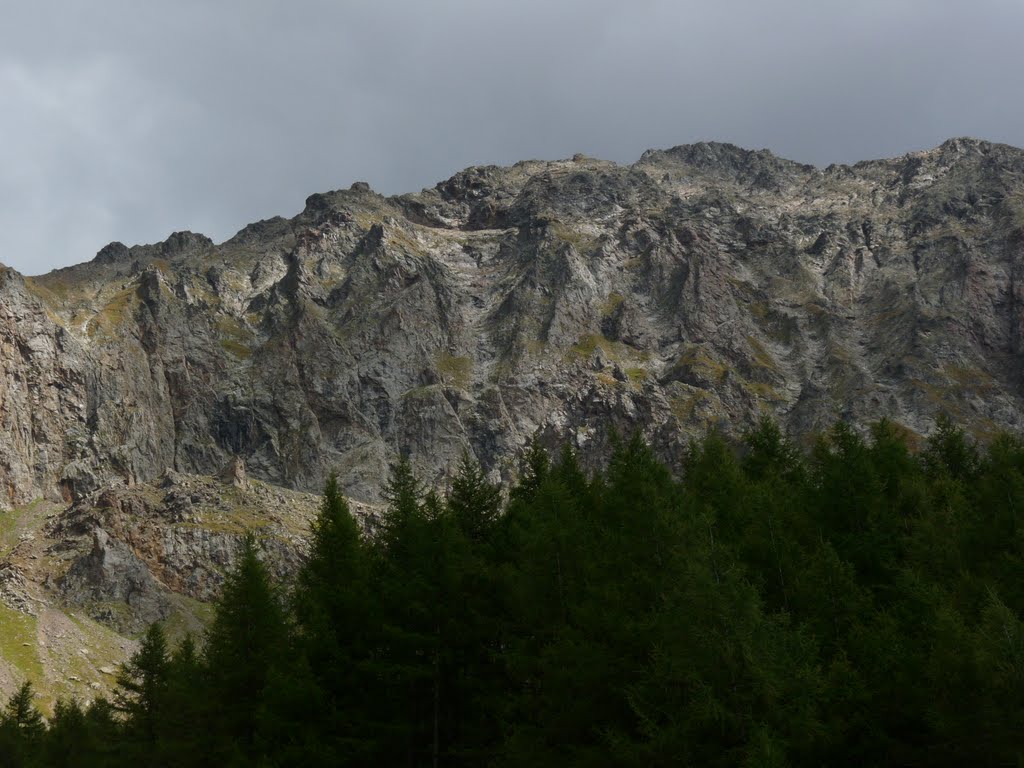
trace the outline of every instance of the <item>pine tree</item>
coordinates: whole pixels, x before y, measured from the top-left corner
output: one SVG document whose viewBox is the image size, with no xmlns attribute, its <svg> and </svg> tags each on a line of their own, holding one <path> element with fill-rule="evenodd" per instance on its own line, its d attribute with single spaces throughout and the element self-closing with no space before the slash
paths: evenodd
<svg viewBox="0 0 1024 768">
<path fill-rule="evenodd" d="M 803 465 L 799 449 L 784 435 L 776 422 L 768 416 L 763 416 L 754 429 L 747 431 L 744 435 L 743 442 L 746 450 L 741 463 L 744 471 L 752 480 L 760 480 L 770 478 L 784 478 L 794 481 L 802 476 Z"/>
<path fill-rule="evenodd" d="M 276 670 L 271 681 L 270 722 L 266 723 L 267 738 L 281 761 L 287 764 L 326 765 L 357 763 L 367 754 L 367 709 L 372 709 L 373 683 L 364 669 L 371 652 L 372 638 L 377 637 L 370 614 L 368 558 L 359 527 L 333 475 L 325 485 L 323 500 L 313 525 L 310 553 L 299 574 L 292 603 L 296 622 L 296 636 L 293 641 L 293 664 Z"/>
<path fill-rule="evenodd" d="M 385 511 L 382 535 L 374 541 L 373 585 L 375 626 L 380 629 L 370 673 L 382 684 L 371 706 L 372 726 L 378 745 L 376 759 L 382 763 L 428 763 L 440 749 L 442 709 L 447 703 L 447 692 L 442 689 L 442 651 L 447 612 L 453 608 L 449 601 L 451 576 L 446 554 L 448 537 L 456 532 L 438 498 L 432 493 L 423 496 L 407 462 L 403 460 L 395 466 L 385 494 L 389 504 Z"/>
<path fill-rule="evenodd" d="M 332 476 L 327 482 L 319 513 L 312 526 L 312 538 L 309 557 L 299 574 L 296 607 L 299 623 L 307 632 L 328 631 L 343 633 L 353 629 L 360 616 L 361 604 L 357 593 L 365 586 L 367 564 L 359 527 L 338 485 L 336 477 Z"/>
<path fill-rule="evenodd" d="M 245 540 L 239 558 L 225 581 L 213 623 L 209 630 L 205 652 L 205 662 L 210 693 L 221 706 L 212 718 L 219 747 L 228 749 L 224 756 L 234 755 L 250 759 L 257 757 L 257 741 L 259 722 L 271 669 L 282 662 L 287 648 L 287 629 L 283 609 L 271 584 L 265 567 L 258 557 L 258 548 L 254 537 L 250 534 Z"/>
<path fill-rule="evenodd" d="M 35 742 L 41 737 L 45 730 L 45 726 L 41 715 L 33 703 L 34 692 L 31 683 L 26 681 L 9 700 L 3 715 L 4 721 L 18 729 L 24 738 L 30 742 Z"/>
<path fill-rule="evenodd" d="M 367 707 L 373 715 L 380 764 L 484 764 L 496 738 L 496 705 L 485 700 L 493 684 L 498 631 L 495 624 L 496 588 L 490 569 L 491 538 L 500 513 L 500 492 L 486 481 L 480 468 L 464 457 L 452 494 L 444 502 L 431 492 L 423 495 L 406 462 L 399 462 L 385 491 L 390 505 L 383 515 L 382 535 L 374 540 L 373 590 L 375 597 L 375 625 L 381 629 L 371 667 L 374 677 L 382 682 L 378 695 Z"/>
<path fill-rule="evenodd" d="M 155 749 L 160 724 L 165 712 L 165 698 L 168 681 L 169 659 L 165 636 L 159 624 L 154 623 L 148 629 L 138 650 L 122 667 L 117 679 L 117 689 L 115 693 L 115 706 L 125 719 L 127 729 L 133 741 L 138 743 L 143 751 Z"/>
<path fill-rule="evenodd" d="M 124 733 L 117 719 L 115 706 L 104 697 L 99 697 L 90 704 L 84 712 L 86 726 L 93 749 L 90 755 L 93 765 L 110 768 L 124 762 L 123 745 Z M 89 765 L 89 761 L 83 760 L 81 765 Z"/>
<path fill-rule="evenodd" d="M 79 702 L 72 699 L 58 699 L 41 744 L 34 745 L 28 764 L 48 768 L 115 768 L 119 766 L 151 765 L 160 766 L 194 765 L 194 762 L 169 762 L 149 745 L 142 745 L 125 731 L 124 722 L 118 720 L 113 706 L 102 696 L 84 708 Z M 8 765 L 0 758 L 0 765 Z"/>
<path fill-rule="evenodd" d="M 447 503 L 448 509 L 456 523 L 470 541 L 480 544 L 488 540 L 501 514 L 501 493 L 500 488 L 488 482 L 482 468 L 468 453 L 464 452 L 457 468 Z"/>
<path fill-rule="evenodd" d="M 751 570 L 750 576 L 762 586 L 763 596 L 770 608 L 790 610 L 789 594 L 799 566 L 805 555 L 801 545 L 811 540 L 817 541 L 817 531 L 807 530 L 805 501 L 809 481 L 803 454 L 782 432 L 774 421 L 765 416 L 756 428 L 744 435 L 745 452 L 740 463 L 748 482 L 750 516 L 745 529 L 739 532 L 738 545 L 742 556 Z"/>
<path fill-rule="evenodd" d="M 608 743 L 602 736 L 619 726 L 626 707 L 620 683 L 624 668 L 634 665 L 629 645 L 618 647 L 617 640 L 636 628 L 624 610 L 632 591 L 623 583 L 641 575 L 631 572 L 631 560 L 640 554 L 634 544 L 653 533 L 643 520 L 636 518 L 622 496 L 612 493 L 605 478 L 585 479 L 571 450 L 565 450 L 527 504 L 514 504 L 509 513 L 510 566 L 506 569 L 509 627 L 503 654 L 514 691 L 505 712 L 509 733 L 499 761 L 501 765 L 596 765 L 601 758 L 608 759 Z M 617 450 L 617 472 L 620 478 L 630 474 L 620 446 Z"/>
<path fill-rule="evenodd" d="M 178 768 L 203 764 L 202 757 L 206 748 L 205 727 L 210 717 L 212 707 L 209 698 L 205 672 L 193 636 L 189 633 L 169 657 L 168 670 L 168 681 L 164 696 L 165 704 L 158 730 L 159 736 L 156 758 L 165 766 Z"/>
<path fill-rule="evenodd" d="M 75 768 L 97 764 L 96 750 L 84 711 L 75 700 L 59 699 L 55 705 L 54 714 L 49 724 L 42 753 L 40 763 L 53 768 Z"/>
<path fill-rule="evenodd" d="M 0 759 L 5 767 L 18 768 L 35 764 L 35 759 L 42 746 L 42 740 L 45 734 L 45 726 L 40 714 L 33 704 L 33 687 L 27 680 L 10 698 L 0 717 Z"/>
<path fill-rule="evenodd" d="M 936 421 L 936 430 L 929 438 L 927 446 L 922 458 L 927 471 L 932 475 L 943 473 L 956 480 L 968 480 L 974 478 L 980 467 L 980 460 L 977 449 L 967 438 L 962 427 L 955 424 L 947 414 L 940 414 Z"/>
<path fill-rule="evenodd" d="M 391 474 L 381 493 L 386 505 L 381 521 L 378 537 L 386 546 L 401 536 L 405 525 L 418 515 L 424 496 L 424 489 L 414 474 L 412 467 L 407 457 L 403 455 L 391 468 Z"/>
<path fill-rule="evenodd" d="M 535 435 L 529 442 L 520 460 L 519 482 L 510 494 L 510 500 L 515 501 L 528 502 L 532 500 L 549 474 L 551 467 L 549 454 L 542 446 Z"/>
</svg>

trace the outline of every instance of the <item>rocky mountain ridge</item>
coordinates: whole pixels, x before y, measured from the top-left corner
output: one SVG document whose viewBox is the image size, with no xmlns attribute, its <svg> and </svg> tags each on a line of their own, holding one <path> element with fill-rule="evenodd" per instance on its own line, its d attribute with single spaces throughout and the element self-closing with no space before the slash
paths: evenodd
<svg viewBox="0 0 1024 768">
<path fill-rule="evenodd" d="M 604 449 L 606 426 L 639 427 L 669 456 L 681 437 L 717 424 L 736 431 L 766 410 L 795 431 L 817 430 L 841 416 L 863 421 L 886 415 L 923 434 L 939 411 L 950 411 L 980 433 L 1018 425 L 1020 414 L 1020 250 L 1024 237 L 1024 152 L 1007 146 L 956 138 L 931 151 L 822 170 L 724 144 L 699 144 L 646 153 L 631 167 L 587 158 L 471 168 L 421 193 L 385 198 L 358 182 L 348 190 L 312 195 L 298 217 L 252 223 L 222 245 L 186 231 L 153 246 L 107 245 L 91 262 L 27 279 L 8 269 L 0 278 L 0 472 L 9 507 L 38 497 L 76 499 L 113 479 L 143 483 L 169 469 L 210 475 L 234 455 L 243 456 L 253 476 L 287 487 L 316 491 L 331 470 L 358 499 L 374 500 L 389 461 L 404 452 L 431 483 L 466 448 L 497 475 L 510 473 L 509 458 L 535 432 L 552 445 L 567 439 L 587 453 Z"/>
<path fill-rule="evenodd" d="M 247 524 L 262 526 L 269 555 L 286 572 L 300 557 L 304 530 L 326 475 L 335 471 L 351 499 L 374 504 L 391 460 L 407 454 L 423 480 L 440 487 L 464 450 L 497 478 L 513 477 L 519 449 L 534 435 L 552 447 L 568 441 L 593 463 L 607 453 L 611 431 L 641 430 L 667 462 L 676 464 L 688 438 L 714 426 L 736 433 L 767 412 L 797 435 L 825 428 L 840 417 L 863 423 L 886 416 L 923 436 L 940 413 L 949 413 L 979 437 L 1021 426 L 1024 235 L 1024 150 L 971 139 L 953 139 L 932 150 L 897 158 L 819 169 L 725 144 L 705 143 L 647 152 L 630 167 L 586 157 L 470 168 L 420 193 L 384 198 L 363 184 L 309 197 L 300 215 L 252 223 L 223 244 L 183 231 L 154 246 L 107 245 L 91 261 L 34 278 L 0 271 L 0 503 L 10 540 L 0 563 L 0 597 L 13 622 L 52 618 L 72 637 L 70 610 L 102 637 L 112 659 L 144 621 L 180 616 L 197 622 Z M 212 477 L 242 461 L 257 493 Z M 218 505 L 229 506 L 237 522 L 225 527 Z M 26 672 L 6 672 L 0 664 L 0 686 Z M 61 665 L 39 662 L 58 679 Z"/>
</svg>

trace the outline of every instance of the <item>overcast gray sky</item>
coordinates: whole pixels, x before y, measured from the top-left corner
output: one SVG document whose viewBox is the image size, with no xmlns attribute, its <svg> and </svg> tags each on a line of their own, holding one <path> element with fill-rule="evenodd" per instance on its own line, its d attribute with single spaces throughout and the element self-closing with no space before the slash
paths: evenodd
<svg viewBox="0 0 1024 768">
<path fill-rule="evenodd" d="M 586 154 L 624 162 L 634 162 L 645 149 L 714 138 L 820 165 L 902 154 L 963 134 L 1024 146 L 1024 0 L 335 0 L 32 0 L 4 0 L 0 12 L 0 261 L 31 275 L 89 259 L 108 241 L 157 242 L 175 230 L 198 230 L 221 242 L 250 221 L 299 212 L 307 195 L 365 180 L 385 194 L 419 190 L 469 165 Z"/>
</svg>

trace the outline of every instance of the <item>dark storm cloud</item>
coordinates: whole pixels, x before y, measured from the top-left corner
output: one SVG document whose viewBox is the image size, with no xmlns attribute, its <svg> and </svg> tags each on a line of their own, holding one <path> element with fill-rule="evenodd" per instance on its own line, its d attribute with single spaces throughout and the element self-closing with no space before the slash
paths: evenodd
<svg viewBox="0 0 1024 768">
<path fill-rule="evenodd" d="M 1015 0 L 814 0 L 632 0 L 628 3 L 599 0 L 266 2 L 247 0 L 159 3 L 143 0 L 40 0 L 0 11 L 0 261 L 31 274 L 87 259 L 107 241 L 153 242 L 180 228 L 201 231 L 220 241 L 251 220 L 298 211 L 306 195 L 363 179 L 386 193 L 417 190 L 471 164 L 564 157 L 578 151 L 624 162 L 634 161 L 644 149 L 707 139 L 726 140 L 819 165 L 899 154 L 964 134 L 1024 145 L 1021 50 L 1016 38 L 1024 27 L 1024 4 Z"/>
</svg>

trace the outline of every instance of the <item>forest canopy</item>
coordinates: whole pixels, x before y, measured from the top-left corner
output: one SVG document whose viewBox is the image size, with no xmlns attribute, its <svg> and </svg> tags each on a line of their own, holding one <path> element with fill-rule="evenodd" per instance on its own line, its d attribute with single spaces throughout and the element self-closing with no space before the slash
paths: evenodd
<svg viewBox="0 0 1024 768">
<path fill-rule="evenodd" d="M 442 496 L 422 487 L 406 460 L 395 466 L 385 492 L 387 505 L 370 536 L 360 529 L 335 481 L 328 482 L 313 530 L 309 556 L 293 585 L 273 584 L 251 537 L 228 578 L 207 636 L 170 648 L 160 626 L 153 625 L 121 672 L 115 697 L 89 705 L 61 700 L 48 724 L 34 708 L 28 682 L 0 714 L 0 761 L 9 766 L 427 766 L 601 766 L 1020 765 L 1024 759 L 1024 441 L 1002 434 L 981 450 L 945 419 L 917 453 L 899 426 L 882 420 L 863 433 L 841 422 L 804 452 L 767 419 L 735 445 L 714 432 L 691 445 L 679 480 L 638 440 L 621 440 L 603 471 L 588 476 L 568 449 L 553 457 L 534 444 L 524 452 L 518 484 L 500 489 L 467 456 L 458 467 L 451 491 Z"/>
</svg>

